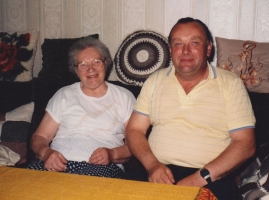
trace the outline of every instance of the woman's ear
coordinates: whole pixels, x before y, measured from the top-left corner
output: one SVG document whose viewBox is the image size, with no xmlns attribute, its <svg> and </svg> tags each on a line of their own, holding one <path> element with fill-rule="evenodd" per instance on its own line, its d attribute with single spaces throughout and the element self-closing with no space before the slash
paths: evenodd
<svg viewBox="0 0 269 200">
<path fill-rule="evenodd" d="M 77 68 L 75 68 L 75 72 L 80 79 L 79 74 Z"/>
</svg>

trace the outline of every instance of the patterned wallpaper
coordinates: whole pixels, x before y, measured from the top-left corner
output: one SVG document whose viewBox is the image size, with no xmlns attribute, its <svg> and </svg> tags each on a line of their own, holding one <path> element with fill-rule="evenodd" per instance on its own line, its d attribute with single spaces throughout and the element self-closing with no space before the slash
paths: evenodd
<svg viewBox="0 0 269 200">
<path fill-rule="evenodd" d="M 105 42 L 110 49 L 112 56 L 114 56 L 122 40 L 129 34 L 136 30 L 144 29 L 153 30 L 167 36 L 172 26 L 179 18 L 189 16 L 200 19 L 208 25 L 214 36 L 237 39 L 252 40 L 260 42 L 269 42 L 269 0 L 158 0 L 0 0 L 0 30 L 22 31 L 27 30 L 37 30 L 40 32 L 39 43 L 39 49 L 37 53 L 34 74 L 36 77 L 42 66 L 42 56 L 40 47 L 43 42 L 44 38 L 71 38 L 83 36 L 95 33 L 99 33 L 101 41 Z"/>
</svg>

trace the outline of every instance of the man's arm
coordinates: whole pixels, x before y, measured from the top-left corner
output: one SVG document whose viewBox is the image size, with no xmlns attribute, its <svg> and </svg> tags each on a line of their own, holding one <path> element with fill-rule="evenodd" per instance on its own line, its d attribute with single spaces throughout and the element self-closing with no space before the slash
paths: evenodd
<svg viewBox="0 0 269 200">
<path fill-rule="evenodd" d="M 171 172 L 165 165 L 161 164 L 153 154 L 148 143 L 146 136 L 147 131 L 150 125 L 150 121 L 148 116 L 140 114 L 134 111 L 132 114 L 127 127 L 126 132 L 126 142 L 129 148 L 132 153 L 143 165 L 149 174 L 149 181 L 154 182 L 166 183 L 170 184 L 174 183 L 174 181 L 173 176 Z"/>
<path fill-rule="evenodd" d="M 225 176 L 230 173 L 236 169 L 241 165 L 249 158 L 254 155 L 256 148 L 255 141 L 254 128 L 248 128 L 246 129 L 240 130 L 230 133 L 231 139 L 231 144 L 216 158 L 212 161 L 205 165 L 204 167 L 209 170 L 211 178 L 213 182 Z M 178 185 L 197 186 L 202 187 L 208 183 L 201 177 L 199 170 L 197 172 L 181 180 L 177 183 Z"/>
</svg>

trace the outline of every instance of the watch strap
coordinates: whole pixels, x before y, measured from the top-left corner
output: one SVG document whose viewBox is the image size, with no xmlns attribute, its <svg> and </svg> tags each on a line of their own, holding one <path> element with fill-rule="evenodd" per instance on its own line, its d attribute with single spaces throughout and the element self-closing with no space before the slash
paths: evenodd
<svg viewBox="0 0 269 200">
<path fill-rule="evenodd" d="M 211 176 L 210 177 L 210 172 L 205 168 L 204 168 L 200 170 L 200 175 L 206 180 L 208 184 L 211 183 L 212 183 Z"/>
</svg>

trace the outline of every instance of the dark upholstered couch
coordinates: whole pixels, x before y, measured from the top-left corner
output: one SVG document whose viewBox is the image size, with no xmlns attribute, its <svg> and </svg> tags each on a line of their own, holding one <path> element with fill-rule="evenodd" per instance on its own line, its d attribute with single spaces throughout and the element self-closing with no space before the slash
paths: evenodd
<svg viewBox="0 0 269 200">
<path fill-rule="evenodd" d="M 22 104 L 23 104 L 30 99 L 34 101 L 35 105 L 31 123 L 27 132 L 22 135 L 14 134 L 8 136 L 2 135 L 2 139 L 1 143 L 8 147 L 14 151 L 21 155 L 21 160 L 17 164 L 17 166 L 24 166 L 32 160 L 34 156 L 29 147 L 29 142 L 31 136 L 38 126 L 45 112 L 46 105 L 49 100 L 58 89 L 65 86 L 74 83 L 72 82 L 60 81 L 46 80 L 42 78 L 34 78 L 30 84 L 33 90 L 33 94 L 26 100 L 22 97 Z M 269 125 L 268 121 L 269 109 L 269 94 L 261 93 L 250 93 L 249 94 L 252 104 L 255 116 L 257 121 L 256 124 L 256 141 L 258 149 L 257 152 L 258 155 L 269 155 L 269 149 L 265 148 L 258 148 L 269 141 Z M 127 89 L 133 93 L 136 98 L 139 94 L 141 88 L 140 86 L 128 85 L 118 81 L 107 81 L 109 82 L 123 87 Z M 139 162 L 136 161 L 136 159 L 131 159 L 130 163 L 126 164 L 126 169 L 137 170 L 143 169 Z M 137 179 L 141 179 L 138 176 Z"/>
</svg>

